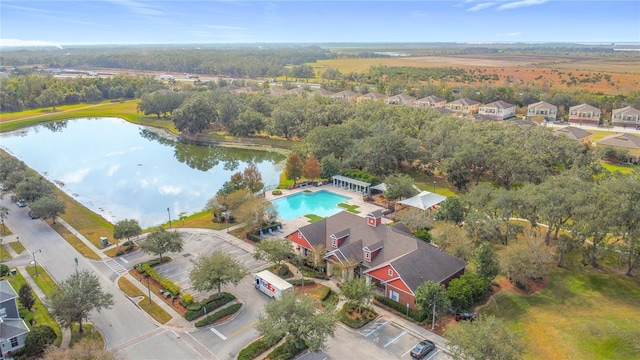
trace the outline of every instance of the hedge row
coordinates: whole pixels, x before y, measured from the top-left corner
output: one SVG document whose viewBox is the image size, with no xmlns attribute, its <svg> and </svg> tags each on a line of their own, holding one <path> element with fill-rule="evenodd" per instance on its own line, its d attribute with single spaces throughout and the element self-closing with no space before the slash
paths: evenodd
<svg viewBox="0 0 640 360">
<path fill-rule="evenodd" d="M 326 280 L 330 278 L 328 278 L 325 273 L 309 268 L 302 268 L 302 274 L 306 277 L 312 277 L 318 279 L 322 279 Z"/>
<path fill-rule="evenodd" d="M 303 283 L 304 280 L 304 285 L 314 285 L 315 283 L 316 282 L 312 279 L 291 279 L 286 281 L 295 286 L 301 286 Z"/>
<path fill-rule="evenodd" d="M 205 318 L 198 321 L 195 324 L 196 327 L 201 327 L 206 326 L 212 324 L 216 321 L 228 315 L 236 313 L 242 306 L 242 304 L 238 303 L 224 308 L 212 314 L 205 317 Z"/>
<path fill-rule="evenodd" d="M 381 295 L 375 295 L 375 300 L 381 303 L 386 306 L 391 308 L 395 310 L 399 313 L 403 315 L 407 315 L 407 310 L 406 305 L 400 304 L 400 303 L 388 298 Z M 410 318 L 418 322 L 423 322 L 429 314 L 423 313 L 415 310 L 409 309 L 408 313 Z"/>
<path fill-rule="evenodd" d="M 162 286 L 164 290 L 168 291 L 174 296 L 178 296 L 181 290 L 179 286 L 175 284 L 172 280 L 166 278 L 161 275 L 147 263 L 144 263 L 139 266 L 138 271 L 143 270 L 141 271 L 145 273 Z"/>
<path fill-rule="evenodd" d="M 195 302 L 189 305 L 187 311 L 184 316 L 186 320 L 191 321 L 207 313 L 211 312 L 232 301 L 237 298 L 233 295 L 227 292 L 223 292 L 219 295 L 215 294 L 211 296 L 203 302 Z"/>
<path fill-rule="evenodd" d="M 264 338 L 259 339 L 253 342 L 239 352 L 237 360 L 251 360 L 257 358 L 258 356 L 274 346 L 281 341 L 284 335 L 278 338 L 277 338 L 270 342 L 265 341 Z"/>
</svg>

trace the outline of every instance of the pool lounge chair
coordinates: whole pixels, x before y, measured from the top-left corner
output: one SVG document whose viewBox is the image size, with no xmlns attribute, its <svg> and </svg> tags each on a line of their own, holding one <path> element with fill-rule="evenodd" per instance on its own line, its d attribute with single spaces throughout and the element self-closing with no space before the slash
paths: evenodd
<svg viewBox="0 0 640 360">
<path fill-rule="evenodd" d="M 262 238 L 266 238 L 266 236 L 262 230 L 260 232 L 260 237 Z"/>
<path fill-rule="evenodd" d="M 270 235 L 275 236 L 275 234 L 272 228 L 269 228 L 268 231 Z"/>
<path fill-rule="evenodd" d="M 277 227 L 277 231 L 281 233 L 285 233 L 284 232 L 282 228 L 281 225 L 278 225 Z"/>
</svg>

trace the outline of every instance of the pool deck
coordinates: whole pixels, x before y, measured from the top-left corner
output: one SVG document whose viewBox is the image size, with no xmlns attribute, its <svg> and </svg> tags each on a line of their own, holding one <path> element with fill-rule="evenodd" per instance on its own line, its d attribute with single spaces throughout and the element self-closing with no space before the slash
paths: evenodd
<svg viewBox="0 0 640 360">
<path fill-rule="evenodd" d="M 356 210 L 361 212 L 357 215 L 364 218 L 367 214 L 377 210 L 385 210 L 381 207 L 364 201 L 361 193 L 339 187 L 334 186 L 330 184 L 326 184 L 321 186 L 308 186 L 291 190 L 281 189 L 283 195 L 273 195 L 271 190 L 265 193 L 265 198 L 270 201 L 308 190 L 312 192 L 323 190 L 348 197 L 350 199 L 342 202 L 351 205 L 355 205 L 359 206 Z M 309 220 L 303 216 L 290 220 L 285 220 L 279 219 L 283 225 L 284 234 L 287 235 L 301 227 L 309 224 Z M 383 223 L 387 223 L 392 222 L 389 220 L 383 217 Z"/>
</svg>

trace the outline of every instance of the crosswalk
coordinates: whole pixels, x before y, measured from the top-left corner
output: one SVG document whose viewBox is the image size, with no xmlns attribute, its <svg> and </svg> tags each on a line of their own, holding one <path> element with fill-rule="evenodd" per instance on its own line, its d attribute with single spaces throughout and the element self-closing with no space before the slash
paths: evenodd
<svg viewBox="0 0 640 360">
<path fill-rule="evenodd" d="M 127 269 L 125 268 L 119 263 L 113 259 L 107 259 L 109 260 L 104 260 L 103 263 L 113 270 L 116 274 L 121 275 L 127 272 Z"/>
</svg>

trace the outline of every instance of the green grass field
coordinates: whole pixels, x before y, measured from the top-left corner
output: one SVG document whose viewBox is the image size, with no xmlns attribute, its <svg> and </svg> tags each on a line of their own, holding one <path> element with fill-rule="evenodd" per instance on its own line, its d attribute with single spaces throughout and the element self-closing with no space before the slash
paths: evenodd
<svg viewBox="0 0 640 360">
<path fill-rule="evenodd" d="M 123 292 L 130 297 L 134 298 L 137 297 L 141 297 L 143 298 L 136 303 L 146 312 L 150 315 L 157 321 L 163 324 L 167 322 L 171 319 L 171 315 L 169 314 L 161 307 L 157 303 L 148 300 L 150 299 L 137 287 L 127 279 L 121 276 L 118 280 L 118 285 Z"/>
<path fill-rule="evenodd" d="M 572 254 L 567 259 L 565 268 L 553 268 L 549 277 L 547 286 L 533 295 L 522 295 L 510 289 L 495 296 L 480 313 L 492 314 L 505 320 L 513 329 L 522 333 L 527 352 L 525 359 L 640 359 L 640 292 L 640 279 L 616 274 L 614 269 L 600 270 L 584 267 L 580 263 L 578 254 Z"/>
</svg>

